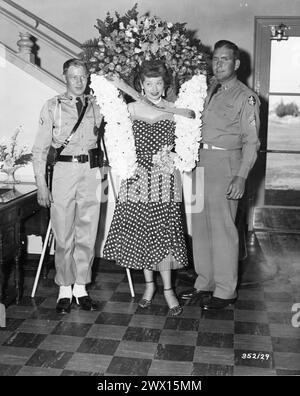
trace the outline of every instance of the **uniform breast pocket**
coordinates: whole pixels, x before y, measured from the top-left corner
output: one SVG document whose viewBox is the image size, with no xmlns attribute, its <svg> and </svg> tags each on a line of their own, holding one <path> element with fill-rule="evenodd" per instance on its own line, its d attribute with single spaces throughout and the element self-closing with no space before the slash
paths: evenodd
<svg viewBox="0 0 300 396">
<path fill-rule="evenodd" d="M 64 121 L 60 123 L 59 122 L 55 122 L 53 126 L 53 135 L 56 137 L 60 137 L 61 139 L 65 139 L 63 138 L 67 137 L 67 132 L 69 128 L 69 123 L 66 121 Z"/>
<path fill-rule="evenodd" d="M 236 109 L 233 105 L 224 105 L 222 109 L 222 110 L 224 117 L 232 122 L 238 119 L 238 113 Z"/>
</svg>

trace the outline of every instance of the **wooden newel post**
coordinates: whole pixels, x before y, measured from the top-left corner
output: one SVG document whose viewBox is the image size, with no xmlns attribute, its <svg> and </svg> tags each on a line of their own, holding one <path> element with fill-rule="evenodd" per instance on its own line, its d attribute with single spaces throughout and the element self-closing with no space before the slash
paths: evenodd
<svg viewBox="0 0 300 396">
<path fill-rule="evenodd" d="M 22 33 L 23 32 L 19 32 L 20 38 L 17 42 L 17 44 L 19 48 L 18 56 L 27 61 L 31 63 L 35 63 L 35 57 L 33 53 L 32 52 L 32 48 L 34 45 L 33 41 L 32 41 L 30 33 L 26 32 Z"/>
</svg>

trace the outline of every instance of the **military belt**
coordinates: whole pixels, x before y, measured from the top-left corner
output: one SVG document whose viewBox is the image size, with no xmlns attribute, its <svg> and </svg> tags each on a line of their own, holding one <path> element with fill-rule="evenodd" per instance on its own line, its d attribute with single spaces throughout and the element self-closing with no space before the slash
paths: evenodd
<svg viewBox="0 0 300 396">
<path fill-rule="evenodd" d="M 75 156 L 69 155 L 60 155 L 58 161 L 61 162 L 69 162 L 84 163 L 89 161 L 89 156 L 85 154 L 80 154 L 82 155 L 73 155 Z"/>
</svg>

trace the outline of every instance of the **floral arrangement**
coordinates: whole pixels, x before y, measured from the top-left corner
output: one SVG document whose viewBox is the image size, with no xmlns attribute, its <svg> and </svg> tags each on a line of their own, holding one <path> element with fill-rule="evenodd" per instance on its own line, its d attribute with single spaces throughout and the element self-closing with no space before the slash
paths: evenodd
<svg viewBox="0 0 300 396">
<path fill-rule="evenodd" d="M 95 74 L 91 76 L 91 86 L 92 86 L 102 113 L 105 115 L 106 127 L 106 131 L 105 135 L 106 139 L 106 147 L 108 152 L 109 162 L 112 168 L 123 178 L 127 178 L 133 175 L 137 167 L 135 147 L 131 121 L 129 115 L 126 104 L 118 89 L 114 86 L 103 76 Z"/>
<path fill-rule="evenodd" d="M 25 165 L 31 161 L 32 156 L 27 145 L 19 145 L 18 138 L 19 134 L 23 132 L 23 127 L 19 126 L 12 135 L 10 139 L 5 138 L 0 141 L 0 169 L 4 171 L 8 170 L 8 169 L 20 167 Z"/>
<path fill-rule="evenodd" d="M 179 85 L 179 94 L 174 106 L 192 110 L 196 117 L 192 119 L 175 114 L 176 127 L 175 132 L 176 137 L 174 157 L 172 154 L 174 166 L 183 172 L 192 170 L 195 166 L 198 156 L 198 150 L 201 137 L 201 115 L 206 94 L 206 55 L 201 49 L 200 43 L 193 46 L 183 23 L 173 23 L 164 21 L 157 17 L 139 16 L 136 5 L 122 17 L 115 12 L 116 20 L 108 14 L 104 22 L 98 19 L 96 28 L 99 32 L 99 37 L 84 44 L 83 59 L 87 62 L 89 70 L 92 74 L 91 85 L 101 109 L 107 123 L 105 137 L 111 165 L 122 178 L 128 178 L 134 174 L 136 167 L 136 155 L 132 127 L 126 104 L 121 95 L 119 88 L 126 92 L 120 85 L 116 87 L 112 82 L 115 76 L 133 87 L 133 77 L 135 69 L 143 60 L 159 59 L 163 61 L 172 73 L 174 85 Z"/>
<path fill-rule="evenodd" d="M 175 133 L 176 156 L 174 166 L 182 172 L 187 172 L 193 169 L 198 158 L 198 154 L 199 144 L 201 140 L 201 127 L 202 123 L 201 116 L 204 105 L 204 101 L 206 96 L 207 87 L 205 75 L 195 75 L 181 86 L 179 91 L 178 98 L 175 103 L 175 106 L 190 109 L 194 111 L 195 115 L 194 119 L 183 117 L 178 115 L 174 115 L 176 124 Z"/>
<path fill-rule="evenodd" d="M 154 168 L 158 170 L 160 172 L 172 174 L 174 170 L 174 162 L 176 157 L 176 153 L 172 152 L 173 146 L 174 145 L 164 145 L 163 148 L 154 155 L 153 156 L 153 164 Z"/>
<path fill-rule="evenodd" d="M 164 21 L 157 17 L 153 17 L 145 16 L 139 17 L 137 9 L 137 4 L 122 17 L 116 12 L 116 20 L 108 13 L 104 21 L 97 19 L 97 25 L 95 26 L 99 32 L 99 38 L 88 41 L 83 44 L 83 59 L 87 62 L 90 72 L 105 75 L 111 75 L 116 73 L 127 82 L 131 83 L 133 71 L 143 60 L 161 59 L 172 72 L 174 78 L 176 78 L 179 85 L 189 79 L 194 75 L 200 74 L 206 71 L 207 57 L 199 40 L 192 44 L 185 27 L 186 23 L 174 23 Z"/>
</svg>

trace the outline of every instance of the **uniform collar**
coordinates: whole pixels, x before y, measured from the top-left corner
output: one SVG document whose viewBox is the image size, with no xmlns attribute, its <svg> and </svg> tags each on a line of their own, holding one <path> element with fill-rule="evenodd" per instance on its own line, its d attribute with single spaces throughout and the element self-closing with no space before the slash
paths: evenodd
<svg viewBox="0 0 300 396">
<path fill-rule="evenodd" d="M 76 97 L 73 97 L 66 92 L 58 96 L 58 98 L 62 101 L 74 101 L 75 104 L 76 100 Z M 92 95 L 83 95 L 83 101 L 85 102 L 86 98 L 90 102 L 94 99 Z"/>
<path fill-rule="evenodd" d="M 63 101 L 71 101 L 76 99 L 71 96 L 72 95 L 67 94 L 67 92 L 62 93 L 64 94 L 59 95 L 59 99 Z"/>
<path fill-rule="evenodd" d="M 237 81 L 237 76 L 234 76 L 232 79 L 227 82 L 223 84 L 221 84 L 221 86 L 219 90 L 221 91 L 225 91 L 231 88 L 236 85 Z"/>
</svg>

